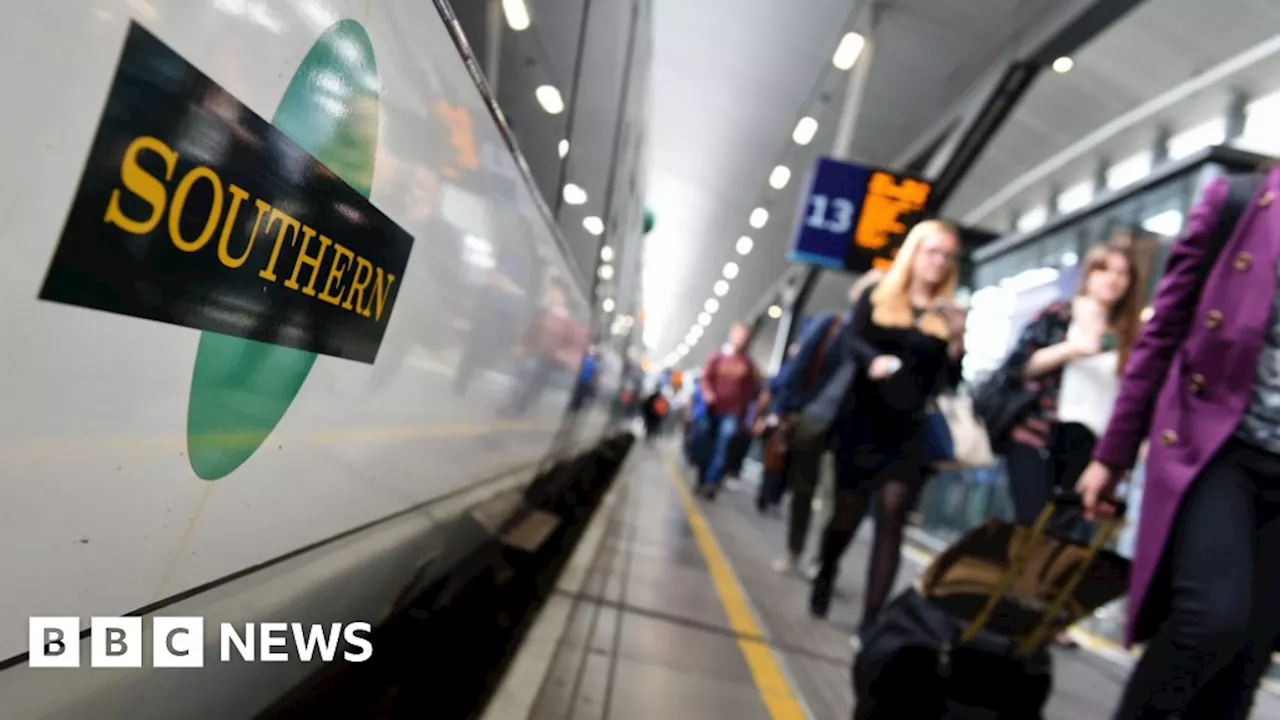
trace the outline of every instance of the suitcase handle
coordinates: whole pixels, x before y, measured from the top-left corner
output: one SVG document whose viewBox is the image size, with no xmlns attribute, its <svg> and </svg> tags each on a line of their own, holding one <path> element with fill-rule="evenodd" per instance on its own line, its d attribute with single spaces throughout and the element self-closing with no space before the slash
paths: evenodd
<svg viewBox="0 0 1280 720">
<path fill-rule="evenodd" d="M 1081 499 L 1075 492 L 1056 491 L 1053 498 L 1043 509 L 1026 540 L 1017 549 L 1008 566 L 981 610 L 967 626 L 961 636 L 961 643 L 971 643 L 980 631 L 986 627 L 1000 602 L 1030 561 L 1031 550 L 1043 537 L 1048 525 L 1061 509 L 1081 506 Z M 1015 655 L 1023 658 L 1044 641 L 1052 620 L 1067 602 L 1103 547 L 1123 521 L 1126 505 L 1121 501 L 1115 501 L 1117 515 L 1101 519 L 1099 528 L 1090 541 L 1085 559 L 1075 570 L 1066 584 L 1053 600 L 1031 632 L 1018 643 Z"/>
<path fill-rule="evenodd" d="M 1058 507 L 1063 508 L 1083 508 L 1083 500 L 1080 495 L 1072 490 L 1060 489 L 1055 490 L 1052 503 Z M 1107 499 L 1108 504 L 1115 508 L 1115 518 L 1123 518 L 1127 512 L 1127 503 L 1123 500 L 1117 498 L 1115 499 Z"/>
</svg>

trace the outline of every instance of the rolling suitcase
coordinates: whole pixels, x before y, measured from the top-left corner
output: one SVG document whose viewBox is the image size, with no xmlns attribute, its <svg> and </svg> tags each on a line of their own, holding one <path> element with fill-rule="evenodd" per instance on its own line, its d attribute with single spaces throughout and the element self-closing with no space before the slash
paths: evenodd
<svg viewBox="0 0 1280 720">
<path fill-rule="evenodd" d="M 1074 509 L 1078 520 L 1079 499 L 1064 493 L 1047 506 L 1031 529 L 993 518 L 957 540 L 932 563 L 913 588 L 894 599 L 862 637 L 863 645 L 854 663 L 855 720 L 955 718 L 960 719 L 1038 720 L 1052 689 L 1052 662 L 1047 646 L 1053 636 L 1127 591 L 1130 561 L 1103 548 L 1123 520 L 1123 507 L 1114 518 L 1103 519 L 1087 544 L 1074 539 L 1068 511 Z"/>
</svg>

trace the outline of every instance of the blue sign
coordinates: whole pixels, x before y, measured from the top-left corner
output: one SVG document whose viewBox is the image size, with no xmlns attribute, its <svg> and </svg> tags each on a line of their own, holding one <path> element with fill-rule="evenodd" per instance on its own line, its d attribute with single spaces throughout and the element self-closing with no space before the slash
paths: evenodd
<svg viewBox="0 0 1280 720">
<path fill-rule="evenodd" d="M 910 227 L 922 218 L 932 188 L 929 182 L 913 177 L 896 174 L 882 169 L 843 162 L 829 158 L 820 158 L 808 177 L 806 190 L 802 197 L 788 260 L 833 269 L 860 272 L 889 264 Z"/>
</svg>

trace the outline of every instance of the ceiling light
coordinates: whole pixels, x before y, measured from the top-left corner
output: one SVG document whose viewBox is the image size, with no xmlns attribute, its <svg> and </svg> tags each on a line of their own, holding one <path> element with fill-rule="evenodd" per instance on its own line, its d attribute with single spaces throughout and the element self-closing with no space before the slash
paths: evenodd
<svg viewBox="0 0 1280 720">
<path fill-rule="evenodd" d="M 769 180 L 771 187 L 779 190 L 784 188 L 787 184 L 791 174 L 789 168 L 780 164 L 774 168 L 770 175 Z"/>
<path fill-rule="evenodd" d="M 604 229 L 603 221 L 599 217 L 593 216 L 589 216 L 583 219 L 583 227 L 591 234 L 597 236 L 603 233 Z"/>
<path fill-rule="evenodd" d="M 704 332 L 704 327 L 698 324 L 694 324 L 690 330 L 690 334 L 696 337 L 701 337 Z"/>
<path fill-rule="evenodd" d="M 783 314 L 782 308 L 778 305 L 774 304 L 776 305 L 771 305 L 768 309 L 768 314 L 770 318 L 777 319 L 781 318 Z"/>
<path fill-rule="evenodd" d="M 864 48 L 866 39 L 860 34 L 853 31 L 844 35 L 833 56 L 833 63 L 839 70 L 848 70 L 854 65 Z"/>
<path fill-rule="evenodd" d="M 1074 67 L 1074 62 L 1070 57 L 1064 56 L 1056 59 L 1052 64 L 1053 70 L 1059 73 L 1065 73 L 1070 71 Z"/>
<path fill-rule="evenodd" d="M 746 255 L 753 249 L 753 242 L 751 238 L 746 236 L 741 236 L 736 243 L 736 250 L 741 255 Z"/>
<path fill-rule="evenodd" d="M 566 202 L 572 205 L 580 205 L 585 203 L 588 198 L 586 191 L 575 184 L 569 183 L 564 186 L 563 193 L 563 197 Z"/>
<path fill-rule="evenodd" d="M 611 298 L 605 298 L 602 303 L 602 308 L 606 313 L 614 311 L 615 304 L 614 300 Z"/>
<path fill-rule="evenodd" d="M 714 313 L 718 311 L 719 307 L 719 302 L 714 298 L 710 298 L 704 303 L 704 308 L 707 313 Z"/>
<path fill-rule="evenodd" d="M 767 210 L 758 207 L 751 212 L 749 219 L 749 221 L 752 227 L 758 229 L 763 228 L 767 222 L 769 214 Z"/>
<path fill-rule="evenodd" d="M 604 262 L 608 262 L 612 261 L 614 254 L 613 249 L 609 246 L 605 246 L 601 248 L 600 255 L 600 259 Z"/>
<path fill-rule="evenodd" d="M 548 85 L 541 85 L 535 89 L 535 95 L 538 101 L 545 111 L 551 114 L 558 114 L 564 110 L 564 104 L 560 92 L 554 86 Z"/>
<path fill-rule="evenodd" d="M 569 151 L 570 147 L 569 141 L 566 139 L 562 139 L 558 145 L 558 149 L 559 157 L 562 159 L 566 157 Z"/>
<path fill-rule="evenodd" d="M 686 344 L 682 343 L 677 347 L 677 353 L 682 356 L 688 353 L 689 348 Z"/>
<path fill-rule="evenodd" d="M 508 24 L 514 31 L 522 31 L 528 28 L 530 24 L 530 18 L 524 0 L 503 0 L 503 9 Z"/>
<path fill-rule="evenodd" d="M 711 315 L 707 312 L 703 312 L 698 315 L 698 321 L 699 325 L 704 327 L 709 325 L 711 323 L 712 319 Z"/>
<path fill-rule="evenodd" d="M 739 266 L 734 262 L 727 262 L 723 269 L 723 274 L 725 278 L 731 280 L 737 277 L 739 273 Z"/>
<path fill-rule="evenodd" d="M 807 145 L 814 137 L 818 128 L 818 123 L 814 118 L 806 116 L 799 120 L 793 134 L 793 141 L 800 145 Z"/>
<path fill-rule="evenodd" d="M 718 296 L 724 296 L 729 291 L 729 285 L 727 281 L 723 280 L 718 280 L 713 287 L 713 292 Z"/>
<path fill-rule="evenodd" d="M 600 267 L 598 273 L 600 278 L 604 280 L 608 280 L 612 278 L 614 273 L 613 266 L 606 264 Z"/>
</svg>

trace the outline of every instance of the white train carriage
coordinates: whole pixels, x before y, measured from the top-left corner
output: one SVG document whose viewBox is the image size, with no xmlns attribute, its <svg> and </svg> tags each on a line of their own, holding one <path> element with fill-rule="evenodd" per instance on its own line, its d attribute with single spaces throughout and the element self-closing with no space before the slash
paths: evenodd
<svg viewBox="0 0 1280 720">
<path fill-rule="evenodd" d="M 563 348 L 545 358 L 514 356 L 532 311 L 584 348 L 594 303 L 504 127 L 466 61 L 457 29 L 434 3 L 409 0 L 63 0 L 10 5 L 0 50 L 10 68 L 1 184 L 7 229 L 0 277 L 0 576 L 0 717 L 233 717 L 252 714 L 317 668 L 312 663 L 208 663 L 195 672 L 144 668 L 92 669 L 86 631 L 79 669 L 32 669 L 28 659 L 29 617 L 72 617 L 87 631 L 93 616 L 184 615 L 229 622 L 382 620 L 432 559 L 449 556 L 449 536 L 433 531 L 486 499 L 529 485 L 540 466 L 590 447 L 606 432 L 607 409 L 601 401 L 566 421 L 574 369 Z M 618 349 L 604 348 L 602 395 L 617 383 Z M 206 657 L 217 656 L 217 637 L 209 634 Z"/>
</svg>

